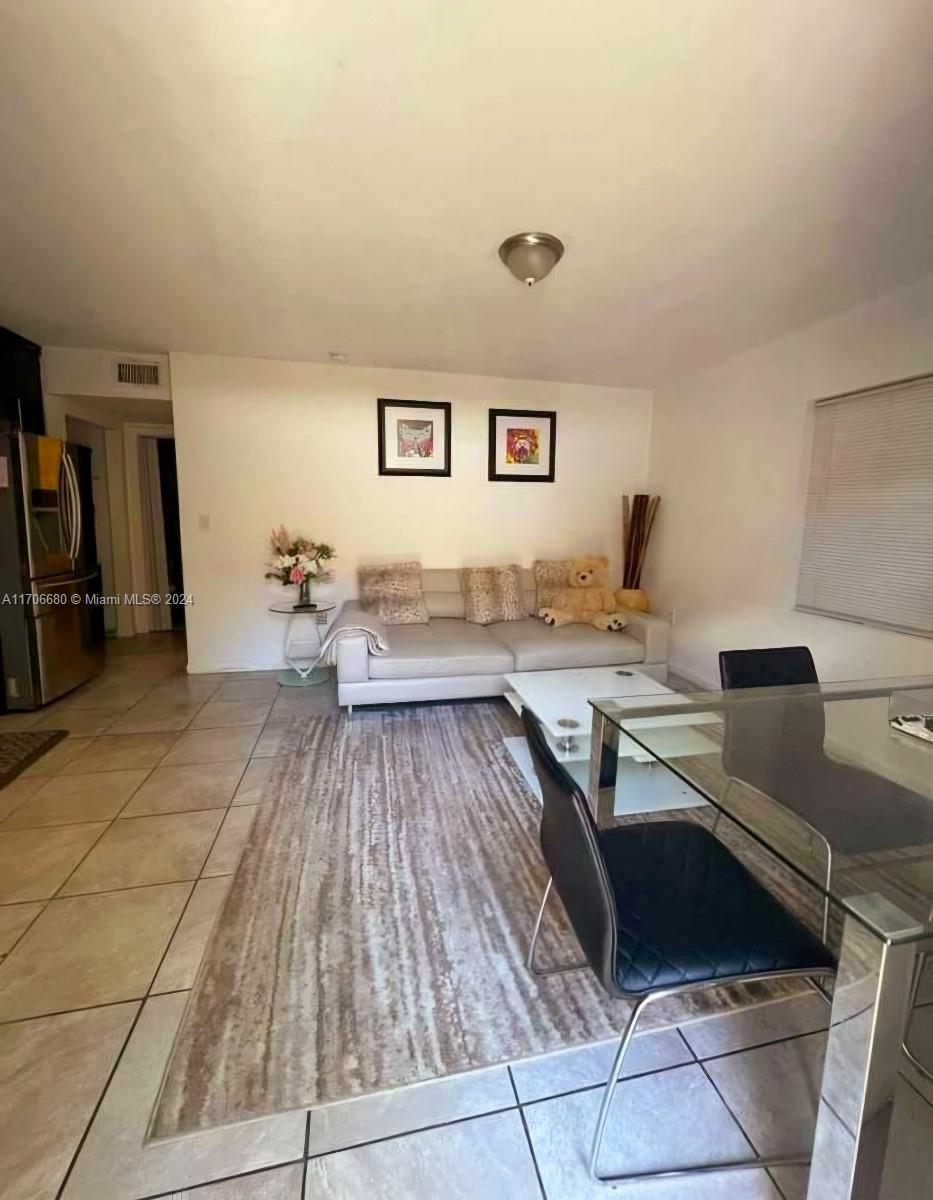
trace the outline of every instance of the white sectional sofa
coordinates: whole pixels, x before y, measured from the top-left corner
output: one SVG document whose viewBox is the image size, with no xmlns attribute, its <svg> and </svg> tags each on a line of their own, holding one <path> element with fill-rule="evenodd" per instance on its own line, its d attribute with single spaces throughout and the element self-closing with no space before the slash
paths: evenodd
<svg viewBox="0 0 933 1200">
<path fill-rule="evenodd" d="M 666 679 L 670 626 L 665 620 L 629 610 L 627 628 L 622 632 L 603 632 L 583 623 L 551 628 L 535 617 L 483 626 L 465 621 L 459 569 L 424 569 L 422 579 L 430 620 L 427 624 L 380 626 L 371 613 L 360 613 L 360 623 L 377 627 L 391 648 L 385 656 L 369 655 L 364 636 L 343 638 L 337 645 L 338 700 L 341 706 L 482 697 L 504 694 L 508 689 L 504 678 L 508 673 L 574 667 L 630 665 L 662 682 Z M 529 612 L 535 612 L 534 574 L 528 569 L 523 572 L 523 591 Z M 360 607 L 356 600 L 344 605 L 344 614 Z"/>
</svg>

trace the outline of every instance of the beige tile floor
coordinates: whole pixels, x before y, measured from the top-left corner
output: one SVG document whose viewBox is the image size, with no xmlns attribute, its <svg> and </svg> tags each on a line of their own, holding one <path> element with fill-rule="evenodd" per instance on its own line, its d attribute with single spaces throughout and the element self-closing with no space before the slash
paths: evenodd
<svg viewBox="0 0 933 1200">
<path fill-rule="evenodd" d="M 333 710 L 332 688 L 280 689 L 272 674 L 187 677 L 183 643 L 172 634 L 111 642 L 105 674 L 44 712 L 0 719 L 0 728 L 67 728 L 71 736 L 0 793 L 0 1200 L 325 1200 L 441 1200 L 570 1200 L 607 1194 L 587 1179 L 584 1154 L 614 1047 L 606 1043 L 232 1128 L 171 1143 L 144 1145 L 146 1127 L 175 1030 L 278 750 L 280 725 L 295 716 Z M 637 1038 L 616 1100 L 606 1144 L 607 1160 L 622 1154 L 628 1168 L 799 1148 L 812 1136 L 814 1083 L 823 1051 L 826 1008 L 815 995 Z M 905 1080 L 895 1116 L 891 1200 L 913 1200 L 933 1173 L 933 1092 Z M 788 1169 L 617 1189 L 621 1200 L 803 1200 L 807 1171 Z M 917 1045 L 933 1052 L 933 969 L 929 970 L 916 1020 Z"/>
</svg>

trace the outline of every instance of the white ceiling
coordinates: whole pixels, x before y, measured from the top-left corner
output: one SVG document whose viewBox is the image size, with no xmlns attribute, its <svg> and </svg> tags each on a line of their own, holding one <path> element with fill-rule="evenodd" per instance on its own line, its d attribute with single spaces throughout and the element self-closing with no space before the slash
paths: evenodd
<svg viewBox="0 0 933 1200">
<path fill-rule="evenodd" d="M 928 0 L 607 0 L 116 0 L 0 0 L 0 322 L 46 344 L 325 360 L 328 350 L 349 351 L 352 363 L 638 385 L 717 360 L 933 271 L 933 11 Z M 502 237 L 527 227 L 548 230 L 564 239 L 568 252 L 551 277 L 529 292 L 507 274 L 495 254 Z"/>
</svg>

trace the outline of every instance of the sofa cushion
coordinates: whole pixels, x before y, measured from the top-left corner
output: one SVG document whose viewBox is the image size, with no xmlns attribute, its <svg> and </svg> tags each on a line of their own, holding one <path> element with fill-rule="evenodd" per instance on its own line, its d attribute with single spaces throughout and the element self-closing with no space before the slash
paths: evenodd
<svg viewBox="0 0 933 1200">
<path fill-rule="evenodd" d="M 463 594 L 459 591 L 455 592 L 431 591 L 426 590 L 423 594 L 428 613 L 431 618 L 452 618 L 465 619 L 465 603 Z"/>
<path fill-rule="evenodd" d="M 390 652 L 385 656 L 369 656 L 369 675 L 371 679 L 398 679 L 479 674 L 504 674 L 515 670 L 513 657 L 507 647 L 489 633 L 487 628 L 458 619 L 436 618 L 426 625 L 406 625 L 393 627 L 389 632 Z"/>
<path fill-rule="evenodd" d="M 387 565 L 363 566 L 358 569 L 360 593 L 360 603 L 367 612 L 373 612 L 387 625 L 398 625 L 429 622 L 429 614 L 423 597 L 422 580 L 422 568 L 418 562 L 405 562 Z"/>
<path fill-rule="evenodd" d="M 461 618 L 465 617 L 465 604 L 461 586 L 461 568 L 448 569 L 444 568 L 423 568 L 422 573 L 423 596 L 430 617 Z M 534 573 L 530 568 L 519 568 L 522 602 L 527 613 L 533 615 L 536 610 L 536 599 Z"/>
<path fill-rule="evenodd" d="M 537 560 L 534 565 L 533 571 L 535 590 L 535 599 L 534 604 L 530 611 L 532 615 L 536 616 L 541 607 L 551 606 L 557 593 L 568 586 L 569 559 L 565 560 Z"/>
<path fill-rule="evenodd" d="M 460 569 L 425 568 L 422 572 L 422 582 L 424 599 L 430 618 L 464 618 L 465 614 L 464 600 L 461 589 Z"/>
<path fill-rule="evenodd" d="M 573 624 L 553 628 L 534 618 L 520 621 L 495 623 L 485 628 L 513 653 L 516 671 L 621 665 L 644 661 L 644 646 L 640 641 L 624 633 L 602 632 L 589 625 Z"/>
<path fill-rule="evenodd" d="M 529 611 L 523 604 L 521 573 L 517 564 L 477 568 L 465 567 L 462 572 L 462 587 L 465 605 L 465 619 L 475 624 L 486 625 L 498 622 L 520 620 L 528 617 Z"/>
</svg>

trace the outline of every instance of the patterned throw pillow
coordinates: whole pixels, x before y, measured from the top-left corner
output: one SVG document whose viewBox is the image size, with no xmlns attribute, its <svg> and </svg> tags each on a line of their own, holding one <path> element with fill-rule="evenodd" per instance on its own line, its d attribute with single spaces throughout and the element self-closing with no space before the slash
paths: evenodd
<svg viewBox="0 0 933 1200">
<path fill-rule="evenodd" d="M 429 622 L 429 615 L 423 595 L 421 565 L 416 561 L 382 566 L 359 567 L 359 584 L 361 604 L 365 611 L 372 612 L 387 625 L 420 624 Z"/>
<path fill-rule="evenodd" d="M 496 622 L 518 620 L 529 616 L 522 598 L 521 575 L 520 568 L 516 565 L 482 568 L 464 568 L 462 572 L 462 588 L 464 596 L 465 618 L 469 622 L 484 625 Z"/>
<path fill-rule="evenodd" d="M 536 590 L 535 607 L 535 615 L 542 608 L 553 604 L 556 593 L 568 586 L 568 574 L 569 560 L 537 560 L 534 565 L 534 573 Z"/>
</svg>

